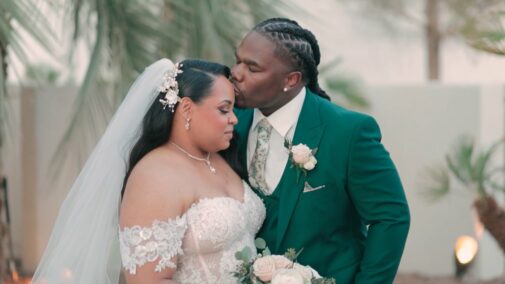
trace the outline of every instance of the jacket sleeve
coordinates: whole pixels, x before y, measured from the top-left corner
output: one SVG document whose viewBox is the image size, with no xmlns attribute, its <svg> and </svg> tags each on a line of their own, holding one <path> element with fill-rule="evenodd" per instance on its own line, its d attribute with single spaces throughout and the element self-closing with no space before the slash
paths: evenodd
<svg viewBox="0 0 505 284">
<path fill-rule="evenodd" d="M 379 127 L 374 119 L 365 115 L 354 131 L 350 148 L 348 164 L 348 190 L 353 203 L 362 220 L 368 227 L 365 252 L 361 262 L 359 271 L 356 276 L 355 283 L 392 283 L 396 274 L 401 259 L 410 224 L 410 215 L 406 197 L 396 168 L 387 151 L 381 143 L 381 136 Z"/>
</svg>

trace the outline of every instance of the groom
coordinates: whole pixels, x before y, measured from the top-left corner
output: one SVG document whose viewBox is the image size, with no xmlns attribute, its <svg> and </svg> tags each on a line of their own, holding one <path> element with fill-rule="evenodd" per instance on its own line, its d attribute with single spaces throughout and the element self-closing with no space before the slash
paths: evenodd
<svg viewBox="0 0 505 284">
<path fill-rule="evenodd" d="M 258 235 L 265 240 L 273 254 L 283 254 L 288 248 L 303 249 L 297 260 L 302 264 L 310 265 L 323 276 L 335 278 L 337 283 L 392 283 L 400 261 L 409 228 L 410 218 L 408 206 L 398 173 L 388 153 L 381 143 L 381 135 L 377 123 L 369 116 L 347 110 L 331 103 L 327 94 L 319 88 L 317 67 L 320 61 L 320 53 L 317 41 L 312 33 L 291 20 L 276 18 L 259 23 L 242 41 L 236 51 L 236 63 L 232 69 L 232 80 L 236 89 L 236 105 L 242 109 L 236 111 L 239 121 L 236 129 L 240 138 L 239 153 L 248 171 L 249 183 L 263 199 L 267 210 L 267 217 Z M 286 146 L 296 146 L 289 151 L 285 146 L 286 139 L 290 143 Z M 312 149 L 316 154 L 311 158 Z"/>
</svg>

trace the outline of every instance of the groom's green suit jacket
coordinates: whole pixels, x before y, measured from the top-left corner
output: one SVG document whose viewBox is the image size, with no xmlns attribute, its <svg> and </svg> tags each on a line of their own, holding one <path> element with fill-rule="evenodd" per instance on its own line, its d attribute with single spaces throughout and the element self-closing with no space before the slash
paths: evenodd
<svg viewBox="0 0 505 284">
<path fill-rule="evenodd" d="M 388 153 L 381 143 L 380 129 L 374 119 L 369 116 L 344 109 L 312 93 L 308 90 L 293 137 L 293 145 L 303 143 L 312 149 L 317 148 L 317 166 L 298 178 L 297 168 L 292 166 L 291 160 L 287 162 L 283 175 L 274 193 L 279 197 L 277 206 L 267 207 L 267 215 L 264 226 L 268 224 L 270 230 L 261 229 L 258 237 L 265 238 L 273 254 L 283 254 L 288 248 L 303 249 L 297 260 L 302 264 L 310 265 L 325 277 L 334 277 L 337 283 L 392 283 L 399 264 L 408 232 L 410 221 L 409 209 L 398 173 Z M 239 154 L 245 168 L 247 140 L 253 117 L 253 109 L 235 110 L 239 121 L 235 128 L 239 136 Z M 303 192 L 308 185 L 318 190 Z"/>
</svg>

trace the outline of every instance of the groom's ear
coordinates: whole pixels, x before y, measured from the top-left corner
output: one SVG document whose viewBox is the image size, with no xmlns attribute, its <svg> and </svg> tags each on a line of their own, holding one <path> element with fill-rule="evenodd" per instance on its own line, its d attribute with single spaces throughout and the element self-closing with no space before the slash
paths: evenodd
<svg viewBox="0 0 505 284">
<path fill-rule="evenodd" d="M 291 89 L 293 88 L 302 81 L 302 73 L 299 71 L 293 71 L 289 73 L 288 74 L 285 79 L 285 84 L 283 85 Z"/>
</svg>

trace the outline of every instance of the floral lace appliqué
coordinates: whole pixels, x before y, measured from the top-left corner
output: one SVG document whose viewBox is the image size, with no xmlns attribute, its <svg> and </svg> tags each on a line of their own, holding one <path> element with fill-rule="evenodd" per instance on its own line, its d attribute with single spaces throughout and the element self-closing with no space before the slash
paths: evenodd
<svg viewBox="0 0 505 284">
<path fill-rule="evenodd" d="M 166 268 L 176 268 L 175 262 L 173 264 L 172 258 L 177 255 L 183 255 L 182 244 L 182 240 L 187 228 L 186 215 L 165 221 L 154 220 L 151 227 L 141 227 L 139 226 L 127 227 L 119 231 L 119 236 L 122 262 L 125 269 L 131 274 L 136 274 L 136 268 L 141 266 L 148 262 L 153 262 L 159 259 L 155 269 L 156 272 L 159 272 Z"/>
</svg>

